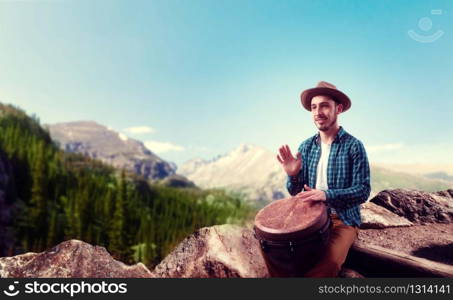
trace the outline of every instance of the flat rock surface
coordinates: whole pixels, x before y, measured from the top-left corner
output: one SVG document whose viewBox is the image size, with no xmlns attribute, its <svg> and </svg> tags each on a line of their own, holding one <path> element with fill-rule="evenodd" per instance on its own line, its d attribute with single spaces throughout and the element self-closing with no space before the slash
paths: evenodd
<svg viewBox="0 0 453 300">
<path fill-rule="evenodd" d="M 440 224 L 418 225 L 407 227 L 397 227 L 381 229 L 361 229 L 359 233 L 358 242 L 361 243 L 375 245 L 393 250 L 447 264 L 453 265 L 453 224 Z"/>
<path fill-rule="evenodd" d="M 376 204 L 371 202 L 368 202 L 361 205 L 361 213 L 362 221 L 361 228 L 366 229 L 381 229 L 391 227 L 410 226 L 414 224 L 405 218 L 393 213 L 385 208 Z"/>
</svg>

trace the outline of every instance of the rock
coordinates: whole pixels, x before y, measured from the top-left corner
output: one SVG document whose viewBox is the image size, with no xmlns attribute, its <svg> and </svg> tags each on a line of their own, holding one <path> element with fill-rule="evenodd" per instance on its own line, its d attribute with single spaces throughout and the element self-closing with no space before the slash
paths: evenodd
<svg viewBox="0 0 453 300">
<path fill-rule="evenodd" d="M 441 191 L 440 191 L 436 193 L 433 194 L 436 195 L 444 197 L 451 199 L 453 199 L 453 189 L 447 189 L 449 190 Z M 453 203 L 450 201 L 449 200 L 450 205 L 453 205 Z"/>
<path fill-rule="evenodd" d="M 200 229 L 192 235 L 188 237 L 179 244 L 174 251 L 167 256 L 152 272 L 154 277 L 173 278 L 178 278 L 182 277 L 187 278 L 227 278 L 231 277 L 264 278 L 270 277 L 257 241 L 254 237 L 252 229 L 231 225 L 219 225 Z M 343 268 L 338 276 L 343 277 L 360 278 L 364 276 L 350 269 Z"/>
<path fill-rule="evenodd" d="M 61 243 L 53 248 L 40 253 L 27 253 L 11 257 L 0 257 L 0 278 L 22 278 L 26 277 L 43 278 L 179 278 L 221 278 L 242 277 L 261 278 L 270 277 L 260 251 L 259 246 L 250 229 L 233 225 L 220 225 L 201 229 L 185 239 L 151 272 L 141 263 L 130 266 L 113 259 L 104 247 L 94 246 L 78 240 L 69 240 Z M 338 276 L 358 278 L 363 276 L 352 270 L 343 268 Z"/>
<path fill-rule="evenodd" d="M 12 277 L 17 278 L 29 277 L 46 278 L 50 277 L 61 278 L 139 278 L 152 277 L 151 272 L 141 263 L 130 266 L 113 259 L 104 247 L 96 246 L 77 240 L 69 240 L 59 244 L 51 249 L 40 253 L 28 253 L 11 257 L 4 257 L 0 258 L 0 278 Z"/>
<path fill-rule="evenodd" d="M 449 190 L 443 192 L 431 193 L 420 191 L 401 189 L 396 189 L 394 190 L 385 190 L 381 192 L 372 199 L 370 201 L 385 208 L 398 215 L 404 217 L 414 223 L 420 224 L 433 223 L 451 223 L 453 220 L 453 199 L 452 195 L 453 191 Z"/>
<path fill-rule="evenodd" d="M 370 202 L 367 202 L 361 205 L 361 209 L 362 223 L 360 227 L 362 229 L 381 229 L 391 227 L 406 226 L 410 226 L 414 224 L 402 216 L 401 217 L 382 207 L 374 203 Z"/>
<path fill-rule="evenodd" d="M 269 277 L 264 261 L 260 253 L 259 244 L 253 235 L 252 230 L 234 225 L 227 224 L 200 229 L 196 232 L 182 241 L 152 272 L 154 277 L 189 278 L 218 278 L 241 277 Z"/>
</svg>

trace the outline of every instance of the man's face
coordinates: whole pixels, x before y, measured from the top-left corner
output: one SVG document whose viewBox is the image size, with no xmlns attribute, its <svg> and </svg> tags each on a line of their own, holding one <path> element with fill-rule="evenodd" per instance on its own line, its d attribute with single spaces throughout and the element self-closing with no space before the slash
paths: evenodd
<svg viewBox="0 0 453 300">
<path fill-rule="evenodd" d="M 337 115 L 342 112 L 342 104 L 336 104 L 330 97 L 321 95 L 320 96 L 316 96 L 312 98 L 311 105 L 311 110 L 314 122 L 320 131 L 327 131 L 336 124 L 337 119 Z"/>
</svg>

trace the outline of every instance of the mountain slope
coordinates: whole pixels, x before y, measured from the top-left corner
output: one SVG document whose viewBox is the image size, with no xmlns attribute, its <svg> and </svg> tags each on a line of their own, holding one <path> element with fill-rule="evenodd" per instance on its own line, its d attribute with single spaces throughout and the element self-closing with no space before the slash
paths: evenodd
<svg viewBox="0 0 453 300">
<path fill-rule="evenodd" d="M 435 192 L 452 188 L 453 186 L 453 182 L 449 182 L 444 180 L 434 178 L 430 178 L 417 174 L 411 174 L 404 172 L 400 172 L 387 169 L 379 165 L 371 164 L 371 182 L 373 195 L 385 189 L 395 189 L 399 188 L 420 190 L 427 192 Z"/>
<path fill-rule="evenodd" d="M 117 168 L 124 168 L 139 175 L 143 175 L 145 179 L 158 180 L 175 174 L 175 167 L 171 164 L 163 160 L 146 148 L 142 142 L 127 137 L 104 126 L 92 121 L 79 121 L 77 122 L 59 123 L 50 125 L 46 125 L 52 138 L 60 144 L 60 148 L 68 152 L 75 152 L 87 155 L 94 159 L 98 159 Z"/>
<path fill-rule="evenodd" d="M 288 194 L 284 185 L 286 178 L 285 174 L 273 153 L 259 146 L 242 144 L 237 148 L 222 156 L 220 156 L 210 161 L 205 161 L 200 159 L 196 159 L 186 162 L 180 167 L 179 172 L 198 185 L 204 188 L 223 187 L 236 191 L 244 193 L 251 202 L 257 202 L 259 207 L 272 200 L 282 198 Z"/>
<path fill-rule="evenodd" d="M 264 205 L 270 201 L 281 198 L 288 195 L 286 188 L 286 175 L 276 157 L 277 154 L 258 146 L 242 144 L 237 148 L 224 155 L 208 161 L 200 159 L 196 159 L 186 162 L 180 167 L 179 172 L 198 185 L 205 188 L 222 187 L 245 193 L 249 200 L 256 203 L 260 206 Z M 429 192 L 444 190 L 453 187 L 452 184 L 442 180 L 430 179 L 419 175 L 415 175 L 389 170 L 378 165 L 371 164 L 371 183 L 372 189 L 370 197 L 375 195 L 382 190 L 387 189 L 405 188 L 421 190 Z"/>
</svg>

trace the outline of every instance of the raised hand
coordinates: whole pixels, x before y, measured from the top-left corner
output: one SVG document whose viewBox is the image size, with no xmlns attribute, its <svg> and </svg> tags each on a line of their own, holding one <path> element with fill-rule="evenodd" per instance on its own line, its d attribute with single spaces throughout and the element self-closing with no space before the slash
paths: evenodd
<svg viewBox="0 0 453 300">
<path fill-rule="evenodd" d="M 290 176 L 294 176 L 298 174 L 301 168 L 302 164 L 302 162 L 301 153 L 298 152 L 296 157 L 293 156 L 290 149 L 288 145 L 285 145 L 281 147 L 280 146 L 279 151 L 280 155 L 277 155 L 277 159 L 282 165 L 286 173 Z"/>
</svg>

